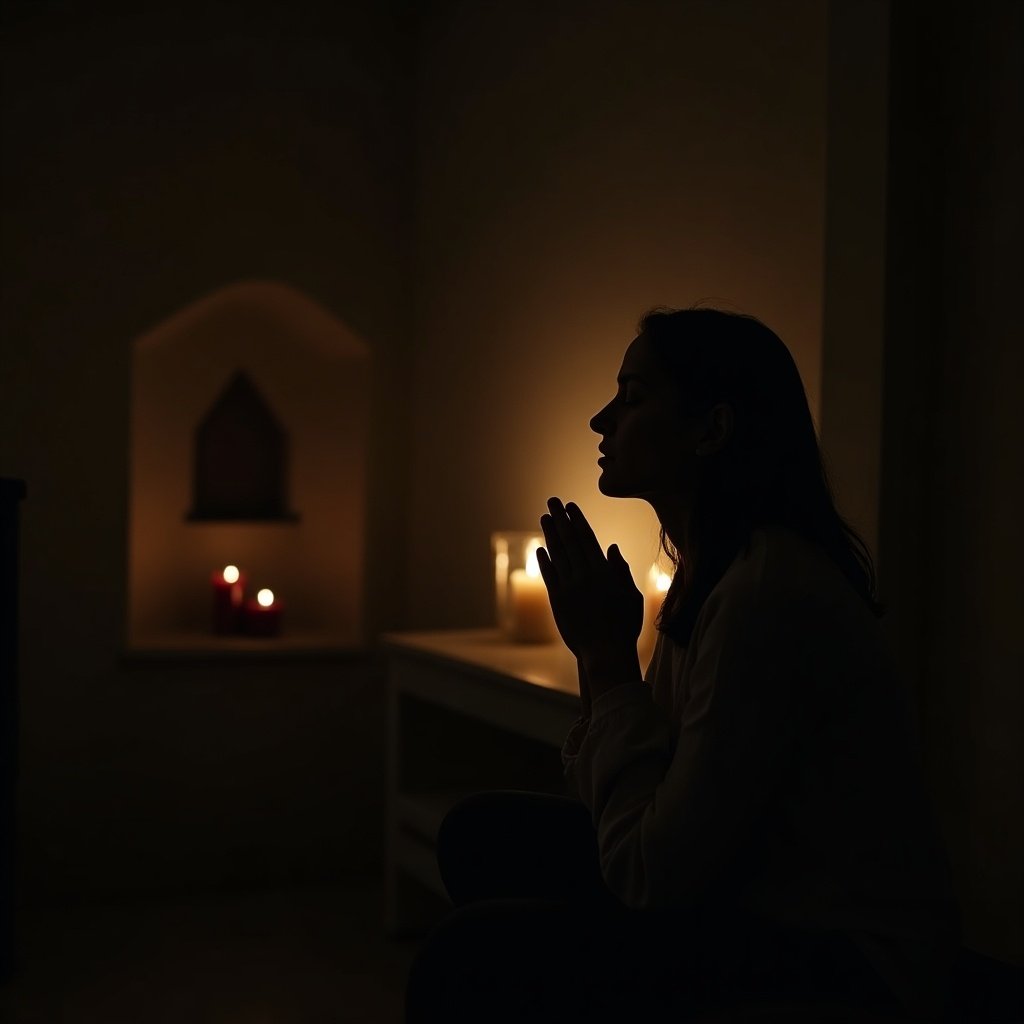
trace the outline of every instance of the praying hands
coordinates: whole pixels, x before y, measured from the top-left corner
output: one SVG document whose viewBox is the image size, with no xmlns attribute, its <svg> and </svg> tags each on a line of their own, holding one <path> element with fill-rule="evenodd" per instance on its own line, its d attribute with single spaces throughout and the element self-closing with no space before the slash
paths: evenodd
<svg viewBox="0 0 1024 1024">
<path fill-rule="evenodd" d="M 564 642 L 577 659 L 586 677 L 591 700 L 616 685 L 639 680 L 641 675 L 637 651 L 637 641 L 642 627 L 644 607 L 643 596 L 634 583 L 629 567 L 616 545 L 611 545 L 606 556 L 581 510 L 572 501 L 566 505 L 553 496 L 548 502 L 549 512 L 539 519 L 547 546 L 537 550 L 538 566 L 547 589 L 555 622 Z"/>
</svg>

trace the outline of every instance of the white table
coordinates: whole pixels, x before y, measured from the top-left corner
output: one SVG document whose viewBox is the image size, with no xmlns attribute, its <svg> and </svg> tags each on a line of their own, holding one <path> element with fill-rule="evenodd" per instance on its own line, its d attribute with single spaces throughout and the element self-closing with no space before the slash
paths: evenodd
<svg viewBox="0 0 1024 1024">
<path fill-rule="evenodd" d="M 487 788 L 516 788 L 564 793 L 559 750 L 580 709 L 576 661 L 561 642 L 540 645 L 508 644 L 494 629 L 386 634 L 381 639 L 388 661 L 388 750 L 386 830 L 385 925 L 390 935 L 416 928 L 400 897 L 400 875 L 407 873 L 441 897 L 447 898 L 436 864 L 434 845 L 438 828 L 447 810 L 464 795 Z"/>
</svg>

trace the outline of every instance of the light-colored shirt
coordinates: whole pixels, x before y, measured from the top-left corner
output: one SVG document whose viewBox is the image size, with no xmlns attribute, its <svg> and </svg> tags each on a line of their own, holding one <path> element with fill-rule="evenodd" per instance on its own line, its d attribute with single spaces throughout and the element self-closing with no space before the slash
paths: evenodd
<svg viewBox="0 0 1024 1024">
<path fill-rule="evenodd" d="M 924 1017 L 939 1011 L 957 938 L 957 919 L 945 857 L 927 794 L 907 691 L 895 674 L 879 621 L 824 551 L 785 527 L 758 528 L 705 601 L 685 649 L 660 633 L 644 680 L 629 680 L 594 699 L 591 716 L 575 723 L 561 752 L 567 780 L 593 816 L 604 880 L 617 899 L 632 908 L 683 908 L 724 888 L 736 905 L 785 926 L 811 930 L 837 930 L 849 934 L 910 1010 Z"/>
</svg>

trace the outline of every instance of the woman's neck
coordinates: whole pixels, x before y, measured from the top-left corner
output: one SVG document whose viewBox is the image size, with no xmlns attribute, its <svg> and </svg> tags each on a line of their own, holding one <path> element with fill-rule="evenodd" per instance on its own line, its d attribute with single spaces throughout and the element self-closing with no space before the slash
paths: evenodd
<svg viewBox="0 0 1024 1024">
<path fill-rule="evenodd" d="M 696 541 L 692 528 L 692 504 L 684 495 L 660 495 L 649 500 L 666 535 L 680 557 L 682 564 L 690 569 L 694 566 L 696 557 Z"/>
</svg>

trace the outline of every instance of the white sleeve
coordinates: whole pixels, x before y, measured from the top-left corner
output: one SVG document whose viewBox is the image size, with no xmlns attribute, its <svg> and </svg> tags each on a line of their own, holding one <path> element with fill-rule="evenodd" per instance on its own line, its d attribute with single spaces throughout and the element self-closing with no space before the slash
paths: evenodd
<svg viewBox="0 0 1024 1024">
<path fill-rule="evenodd" d="M 561 750 L 561 757 L 563 769 L 568 770 L 578 755 L 579 748 L 586 736 L 589 728 L 590 718 L 581 715 L 572 725 Z"/>
<path fill-rule="evenodd" d="M 650 686 L 639 682 L 616 686 L 594 701 L 590 725 L 570 767 L 580 800 L 592 811 L 605 883 L 625 905 L 636 908 L 680 906 L 699 898 L 729 855 L 738 849 L 770 795 L 793 740 L 798 716 L 793 705 L 797 643 L 783 602 L 760 602 L 750 590 L 710 595 L 703 614 L 696 659 L 688 679 L 690 690 L 673 753 L 669 715 L 654 701 Z"/>
</svg>

